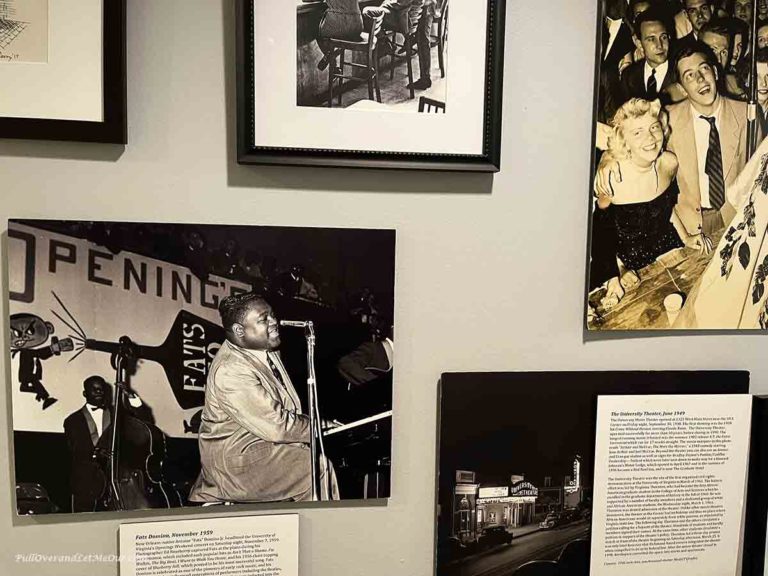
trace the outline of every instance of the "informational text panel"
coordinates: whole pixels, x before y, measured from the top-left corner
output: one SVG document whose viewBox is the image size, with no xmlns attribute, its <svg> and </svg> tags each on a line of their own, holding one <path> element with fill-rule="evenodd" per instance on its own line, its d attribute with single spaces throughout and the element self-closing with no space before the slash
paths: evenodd
<svg viewBox="0 0 768 576">
<path fill-rule="evenodd" d="M 194 574 L 200 576 L 298 576 L 298 515 L 271 515 L 160 522 L 122 524 L 120 528 L 120 576 L 177 576 Z"/>
<path fill-rule="evenodd" d="M 629 576 L 667 574 L 705 576 L 724 576 L 740 574 L 740 554 L 748 461 L 752 400 L 749 395 L 685 396 L 600 396 L 598 403 L 591 568 L 592 576 Z"/>
</svg>

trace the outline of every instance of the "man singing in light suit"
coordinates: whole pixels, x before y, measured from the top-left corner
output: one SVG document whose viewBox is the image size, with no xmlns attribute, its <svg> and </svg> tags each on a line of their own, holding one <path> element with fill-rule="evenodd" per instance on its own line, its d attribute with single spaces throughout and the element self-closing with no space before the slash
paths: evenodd
<svg viewBox="0 0 768 576">
<path fill-rule="evenodd" d="M 228 502 L 302 501 L 311 499 L 310 419 L 302 411 L 299 398 L 276 350 L 280 344 L 278 322 L 269 304 L 260 296 L 250 293 L 227 297 L 220 303 L 219 310 L 227 338 L 217 353 L 209 370 L 199 435 L 201 471 L 189 497 L 190 501 L 202 503 Z M 332 467 L 322 461 L 318 469 L 330 471 L 331 499 L 339 499 Z"/>
</svg>

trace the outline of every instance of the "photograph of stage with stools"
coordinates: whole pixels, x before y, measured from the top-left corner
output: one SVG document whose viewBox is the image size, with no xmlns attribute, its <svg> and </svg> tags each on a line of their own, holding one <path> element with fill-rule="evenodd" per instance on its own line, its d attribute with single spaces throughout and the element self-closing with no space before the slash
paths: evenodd
<svg viewBox="0 0 768 576">
<path fill-rule="evenodd" d="M 440 113 L 446 113 L 447 78 L 446 71 L 448 27 L 448 0 L 297 0 L 297 105 L 359 110 Z"/>
<path fill-rule="evenodd" d="M 12 412 L 17 511 L 18 515 L 206 506 L 256 502 L 290 502 L 388 498 L 390 489 L 392 398 L 393 383 L 395 231 L 379 230 L 38 220 L 9 220 L 7 238 Z"/>
</svg>

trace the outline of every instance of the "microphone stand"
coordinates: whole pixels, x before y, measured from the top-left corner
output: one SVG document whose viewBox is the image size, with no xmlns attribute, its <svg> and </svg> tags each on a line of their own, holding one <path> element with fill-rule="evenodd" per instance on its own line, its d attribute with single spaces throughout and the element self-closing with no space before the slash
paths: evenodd
<svg viewBox="0 0 768 576">
<path fill-rule="evenodd" d="M 314 502 L 322 499 L 322 491 L 320 483 L 320 472 L 318 468 L 318 452 L 325 462 L 326 459 L 320 424 L 319 408 L 314 357 L 314 350 L 316 342 L 316 337 L 312 321 L 307 321 L 304 327 L 307 346 L 307 368 L 308 372 L 307 383 L 310 424 L 310 447 L 312 488 L 311 497 Z M 326 479 L 327 499 L 330 499 L 330 481 L 328 472 L 326 469 Z"/>
</svg>

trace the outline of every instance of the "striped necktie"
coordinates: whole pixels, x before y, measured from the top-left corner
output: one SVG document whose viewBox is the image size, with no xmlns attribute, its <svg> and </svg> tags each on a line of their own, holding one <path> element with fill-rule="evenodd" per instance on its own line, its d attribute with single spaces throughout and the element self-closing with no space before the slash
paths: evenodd
<svg viewBox="0 0 768 576">
<path fill-rule="evenodd" d="M 647 87 L 647 94 L 649 98 L 656 98 L 658 91 L 657 89 L 656 70 L 652 69 L 651 75 L 649 77 Z"/>
<path fill-rule="evenodd" d="M 267 356 L 268 364 L 273 374 L 280 384 L 286 389 L 286 386 L 281 373 L 279 369 L 273 361 L 271 353 L 267 352 Z"/>
<path fill-rule="evenodd" d="M 723 173 L 722 156 L 720 144 L 719 134 L 714 117 L 707 117 L 702 115 L 701 118 L 707 121 L 710 125 L 709 143 L 705 165 L 705 172 L 709 177 L 709 196 L 711 207 L 718 210 L 722 207 L 725 201 L 725 187 Z"/>
</svg>

